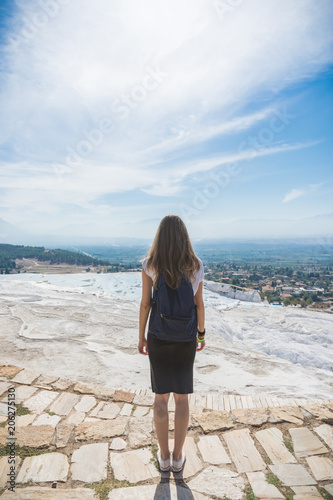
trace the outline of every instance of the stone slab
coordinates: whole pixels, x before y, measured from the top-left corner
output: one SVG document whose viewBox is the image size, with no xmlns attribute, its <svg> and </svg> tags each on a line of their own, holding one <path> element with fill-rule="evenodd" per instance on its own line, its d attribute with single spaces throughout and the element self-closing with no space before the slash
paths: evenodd
<svg viewBox="0 0 333 500">
<path fill-rule="evenodd" d="M 0 423 L 6 422 L 7 420 L 7 416 L 5 415 L 0 415 Z"/>
<path fill-rule="evenodd" d="M 52 387 L 61 391 L 65 391 L 66 390 L 74 384 L 74 382 L 68 379 L 60 378 L 60 379 L 53 383 L 52 382 Z"/>
<path fill-rule="evenodd" d="M 333 451 L 333 427 L 327 424 L 323 424 L 319 426 L 314 428 L 314 430 Z"/>
<path fill-rule="evenodd" d="M 159 483 L 159 484 L 129 487 L 123 488 L 115 488 L 109 493 L 108 500 L 131 500 L 135 499 L 140 500 L 204 500 L 209 500 L 210 497 L 181 486 L 182 485 L 176 485 L 169 483 Z"/>
<path fill-rule="evenodd" d="M 115 392 L 115 389 L 108 387 L 107 387 L 100 385 L 95 385 L 93 391 L 94 395 L 100 399 L 109 400 L 111 400 Z"/>
<path fill-rule="evenodd" d="M 327 492 L 333 496 L 333 483 L 329 483 L 331 484 L 327 484 L 323 485 L 323 487 Z"/>
<path fill-rule="evenodd" d="M 290 422 L 298 425 L 302 425 L 304 418 L 303 414 L 300 409 L 296 406 L 274 406 L 269 408 L 273 416 L 276 420 Z"/>
<path fill-rule="evenodd" d="M 146 394 L 147 395 L 141 394 L 136 394 L 133 400 L 133 402 L 134 405 L 148 406 L 152 406 L 154 403 L 154 399 L 155 399 L 154 395 Z M 132 402 L 132 401 L 128 401 L 128 402 Z"/>
<path fill-rule="evenodd" d="M 94 440 L 107 439 L 111 437 L 121 436 L 125 433 L 128 423 L 129 417 L 118 417 L 113 420 L 100 421 L 94 422 L 83 422 L 77 426 L 76 431 L 76 441 Z"/>
<path fill-rule="evenodd" d="M 94 394 L 94 391 L 95 385 L 90 383 L 77 382 L 74 386 L 73 390 L 82 394 Z"/>
<path fill-rule="evenodd" d="M 104 401 L 100 401 L 94 409 L 90 412 L 89 416 L 92 417 L 96 417 L 97 413 L 104 407 L 102 406 L 106 403 Z"/>
<path fill-rule="evenodd" d="M 333 461 L 326 457 L 310 456 L 305 458 L 306 459 L 311 469 L 313 475 L 317 481 L 332 480 L 333 478 Z"/>
<path fill-rule="evenodd" d="M 21 385 L 15 388 L 15 399 L 16 403 L 24 402 L 24 401 L 32 396 L 37 390 L 35 387 L 27 385 Z"/>
<path fill-rule="evenodd" d="M 130 416 L 132 412 L 133 406 L 132 404 L 126 403 L 125 403 L 122 408 L 120 412 L 120 415 L 125 416 Z"/>
<path fill-rule="evenodd" d="M 285 496 L 280 492 L 276 486 L 267 482 L 266 478 L 264 473 L 260 471 L 256 472 L 247 472 L 246 474 L 252 488 L 254 495 L 260 499 L 265 500 L 284 500 Z"/>
<path fill-rule="evenodd" d="M 327 423 L 332 424 L 333 424 L 333 413 L 330 409 L 323 405 L 303 405 L 303 408 L 317 418 Z"/>
<path fill-rule="evenodd" d="M 234 427 L 234 423 L 228 411 L 216 411 L 212 411 L 202 412 L 202 415 L 196 414 L 194 418 L 205 432 L 209 432 L 220 431 L 228 429 Z"/>
<path fill-rule="evenodd" d="M 115 403 L 111 402 L 111 403 L 102 401 L 99 405 L 97 405 L 96 409 L 91 412 L 89 416 L 96 417 L 102 419 L 115 419 L 120 412 L 120 407 Z"/>
<path fill-rule="evenodd" d="M 294 486 L 296 487 L 292 487 L 292 490 L 296 493 L 292 500 L 315 500 L 324 498 L 319 494 L 319 493 L 316 487 L 314 486 Z"/>
<path fill-rule="evenodd" d="M 69 424 L 61 423 L 57 425 L 56 429 L 55 442 L 56 448 L 63 448 L 67 446 L 69 440 L 73 430 L 74 426 L 74 424 Z"/>
<path fill-rule="evenodd" d="M 75 410 L 73 412 L 68 415 L 65 421 L 65 423 L 77 425 L 81 423 L 85 418 L 85 412 L 79 412 Z"/>
<path fill-rule="evenodd" d="M 27 415 L 23 415 L 16 417 L 16 421 L 17 427 L 23 427 L 32 424 L 36 417 L 36 414 L 25 414 Z"/>
<path fill-rule="evenodd" d="M 130 417 L 129 424 L 129 433 L 128 438 L 130 447 L 134 448 L 151 444 L 151 438 L 152 440 L 151 434 L 153 430 L 153 421 L 151 415 L 147 415 L 140 418 Z"/>
<path fill-rule="evenodd" d="M 80 398 L 78 395 L 67 392 L 64 392 L 60 394 L 60 395 L 53 403 L 50 408 L 50 411 L 62 416 L 68 415 L 69 413 L 76 404 Z"/>
<path fill-rule="evenodd" d="M 37 482 L 49 482 L 58 481 L 65 482 L 68 476 L 69 466 L 67 456 L 57 452 L 52 453 L 46 453 L 41 455 L 29 457 L 25 459 L 19 472 L 17 478 L 17 483 L 25 483 L 29 481 Z"/>
<path fill-rule="evenodd" d="M 49 487 L 37 487 L 33 487 L 21 488 L 17 488 L 14 493 L 7 491 L 2 495 L 1 500 L 74 500 L 99 500 L 99 495 L 96 494 L 94 490 L 86 488 L 64 489 L 53 489 Z"/>
<path fill-rule="evenodd" d="M 188 478 L 196 474 L 202 470 L 203 466 L 201 461 L 197 453 L 197 448 L 195 443 L 193 437 L 187 435 L 184 445 L 183 449 L 186 456 L 186 460 L 185 465 L 183 471 L 179 473 L 175 473 L 175 478 L 179 477 Z M 169 443 L 170 450 L 173 450 L 174 444 L 174 440 L 170 438 Z"/>
<path fill-rule="evenodd" d="M 283 441 L 283 434 L 277 427 L 271 427 L 266 429 L 258 431 L 254 434 L 264 449 L 271 460 L 273 464 L 293 463 L 297 463 L 296 459 L 289 451 L 285 445 Z"/>
<path fill-rule="evenodd" d="M 0 396 L 5 393 L 10 386 L 11 385 L 7 382 L 0 382 Z"/>
<path fill-rule="evenodd" d="M 9 377 L 14 376 L 24 369 L 23 368 L 11 365 L 2 365 L 0 368 L 0 376 L 2 376 Z"/>
<path fill-rule="evenodd" d="M 28 408 L 32 412 L 38 414 L 42 413 L 52 402 L 59 394 L 55 391 L 43 390 L 29 398 L 24 402 L 24 406 Z"/>
<path fill-rule="evenodd" d="M 143 416 L 147 415 L 150 410 L 150 407 L 141 406 L 137 406 L 134 412 L 133 411 L 133 416 L 137 418 L 143 417 Z"/>
<path fill-rule="evenodd" d="M 7 417 L 8 415 L 8 404 L 6 403 L 0 403 L 0 415 Z"/>
<path fill-rule="evenodd" d="M 35 384 L 48 385 L 52 384 L 53 383 L 59 379 L 59 376 L 50 375 L 44 374 L 40 375 L 40 376 L 35 383 Z"/>
<path fill-rule="evenodd" d="M 269 465 L 269 467 L 274 474 L 282 481 L 283 485 L 288 486 L 298 486 L 315 485 L 316 482 L 301 464 L 281 464 L 279 465 Z"/>
<path fill-rule="evenodd" d="M 71 460 L 72 463 L 71 470 L 72 479 L 88 483 L 99 481 L 106 479 L 107 475 L 108 449 L 108 443 L 95 443 L 93 444 L 84 445 L 74 451 Z"/>
<path fill-rule="evenodd" d="M 266 465 L 259 452 L 256 448 L 248 428 L 244 429 L 235 430 L 224 433 L 223 436 L 227 444 L 233 461 L 234 461 L 236 468 L 239 473 L 246 472 L 251 472 L 265 469 Z"/>
<path fill-rule="evenodd" d="M 79 411 L 80 412 L 89 412 L 97 403 L 96 399 L 94 396 L 84 395 L 78 403 L 74 406 L 75 410 Z"/>
<path fill-rule="evenodd" d="M 321 442 L 317 436 L 310 431 L 310 429 L 303 427 L 298 428 L 290 428 L 289 431 L 291 435 L 293 443 L 294 452 L 297 458 L 305 457 L 311 455 L 326 453 L 329 451 Z"/>
<path fill-rule="evenodd" d="M 114 475 L 117 480 L 126 480 L 131 483 L 135 483 L 151 479 L 160 475 L 152 461 L 153 457 L 149 448 L 140 448 L 140 449 L 119 453 L 110 452 L 110 460 L 111 466 L 114 472 Z"/>
<path fill-rule="evenodd" d="M 16 440 L 16 444 L 19 446 L 24 446 L 40 448 L 46 447 L 50 446 L 53 440 L 54 432 L 54 427 L 50 425 L 43 425 L 37 426 L 27 425 L 29 426 L 18 427 L 15 434 Z"/>
<path fill-rule="evenodd" d="M 125 391 L 120 390 L 116 390 L 113 395 L 113 401 L 132 403 L 135 397 L 136 397 L 135 393 L 133 393 Z M 136 404 L 140 404 L 138 403 L 133 403 Z"/>
<path fill-rule="evenodd" d="M 119 451 L 124 450 L 127 446 L 127 445 L 126 441 L 121 438 L 118 437 L 113 439 L 110 445 L 110 450 Z"/>
<path fill-rule="evenodd" d="M 61 419 L 61 417 L 57 415 L 50 415 L 47 413 L 41 413 L 43 414 L 39 415 L 32 425 L 50 425 L 55 428 Z"/>
<path fill-rule="evenodd" d="M 229 498 L 233 500 L 241 500 L 243 497 L 243 490 L 245 486 L 243 478 L 237 473 L 226 468 L 222 468 L 214 466 L 210 466 L 205 469 L 187 484 L 190 490 L 202 493 L 208 495 L 214 495 L 219 498 Z"/>
<path fill-rule="evenodd" d="M 204 461 L 209 463 L 213 465 L 218 465 L 231 463 L 231 461 L 227 454 L 227 453 L 218 436 L 216 435 L 212 435 L 208 436 L 201 436 L 198 443 L 198 447 Z"/>
<path fill-rule="evenodd" d="M 15 464 L 9 464 L 8 461 L 9 456 L 4 456 L 0 458 L 0 489 L 5 487 L 9 478 L 9 477 L 6 475 L 10 473 L 10 467 L 14 465 L 15 465 L 15 470 L 16 472 L 19 466 L 20 466 L 21 460 L 17 455 L 15 458 Z"/>
<path fill-rule="evenodd" d="M 0 445 L 5 445 L 6 441 L 8 437 L 8 429 L 6 428 L 0 428 Z"/>
<path fill-rule="evenodd" d="M 40 375 L 40 373 L 32 370 L 26 369 L 24 369 L 15 375 L 15 376 L 12 380 L 12 382 L 23 384 L 27 384 L 28 385 L 33 383 Z"/>
<path fill-rule="evenodd" d="M 250 409 L 232 409 L 231 412 L 238 422 L 242 423 L 246 425 L 256 426 L 260 426 L 268 421 L 269 415 L 269 411 L 264 408 L 254 408 Z"/>
</svg>

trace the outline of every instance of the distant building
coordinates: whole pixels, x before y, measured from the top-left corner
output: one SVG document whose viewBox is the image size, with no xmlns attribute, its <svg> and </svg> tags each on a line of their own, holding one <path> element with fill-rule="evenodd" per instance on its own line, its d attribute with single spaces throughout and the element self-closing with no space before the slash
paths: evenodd
<svg viewBox="0 0 333 500">
<path fill-rule="evenodd" d="M 274 292 L 275 290 L 275 288 L 271 286 L 267 285 L 265 286 L 263 286 L 262 289 L 263 293 L 265 291 Z"/>
</svg>

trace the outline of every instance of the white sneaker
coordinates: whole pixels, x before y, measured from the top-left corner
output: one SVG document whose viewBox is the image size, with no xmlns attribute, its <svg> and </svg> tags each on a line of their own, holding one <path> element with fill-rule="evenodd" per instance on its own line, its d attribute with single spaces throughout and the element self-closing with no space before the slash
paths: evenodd
<svg viewBox="0 0 333 500">
<path fill-rule="evenodd" d="M 157 453 L 157 458 L 161 472 L 168 472 L 170 469 L 170 458 L 166 459 L 162 459 L 161 457 L 160 450 L 158 450 Z"/>
<path fill-rule="evenodd" d="M 181 472 L 183 469 L 186 459 L 185 453 L 182 450 L 182 455 L 180 460 L 177 461 L 173 459 L 172 470 L 174 472 Z"/>
</svg>

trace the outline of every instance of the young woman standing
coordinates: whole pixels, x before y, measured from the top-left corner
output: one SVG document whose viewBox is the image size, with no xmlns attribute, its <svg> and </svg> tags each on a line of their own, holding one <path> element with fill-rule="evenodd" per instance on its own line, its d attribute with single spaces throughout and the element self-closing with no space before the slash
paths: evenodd
<svg viewBox="0 0 333 500">
<path fill-rule="evenodd" d="M 202 282 L 204 275 L 203 265 L 201 261 L 195 254 L 185 225 L 181 218 L 175 215 L 167 215 L 161 220 L 151 248 L 142 264 L 142 298 L 140 306 L 139 329 L 139 340 L 138 349 L 140 353 L 149 356 L 152 390 L 155 394 L 154 409 L 154 421 L 159 447 L 157 456 L 161 471 L 170 471 L 171 457 L 169 447 L 168 432 L 169 428 L 168 403 L 170 393 L 174 393 L 175 409 L 174 448 L 172 454 L 172 471 L 177 472 L 182 470 L 186 459 L 183 449 L 189 422 L 189 409 L 188 394 L 193 393 L 193 367 L 196 351 L 200 351 L 205 347 L 204 308 L 202 293 Z M 149 322 L 147 338 L 145 336 L 146 325 L 152 305 L 152 290 L 156 292 L 163 277 L 167 288 L 172 295 L 172 290 L 179 290 L 182 283 L 186 282 L 192 284 L 193 292 L 195 319 L 195 333 L 190 340 L 181 341 L 168 340 L 166 336 L 161 340 Z"/>
</svg>

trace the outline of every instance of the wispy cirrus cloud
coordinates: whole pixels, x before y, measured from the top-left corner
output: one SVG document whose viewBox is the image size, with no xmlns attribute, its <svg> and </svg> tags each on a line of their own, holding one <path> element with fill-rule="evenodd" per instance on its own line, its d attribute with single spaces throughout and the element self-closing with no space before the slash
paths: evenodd
<svg viewBox="0 0 333 500">
<path fill-rule="evenodd" d="M 306 194 L 306 191 L 298 189 L 293 189 L 288 193 L 287 193 L 282 201 L 283 203 L 287 203 Z"/>
<path fill-rule="evenodd" d="M 301 189 L 295 188 L 294 188 L 289 192 L 286 194 L 282 201 L 282 203 L 287 203 L 293 200 L 304 196 L 315 192 L 325 183 L 321 182 L 316 184 L 311 184 L 306 187 Z"/>
</svg>

